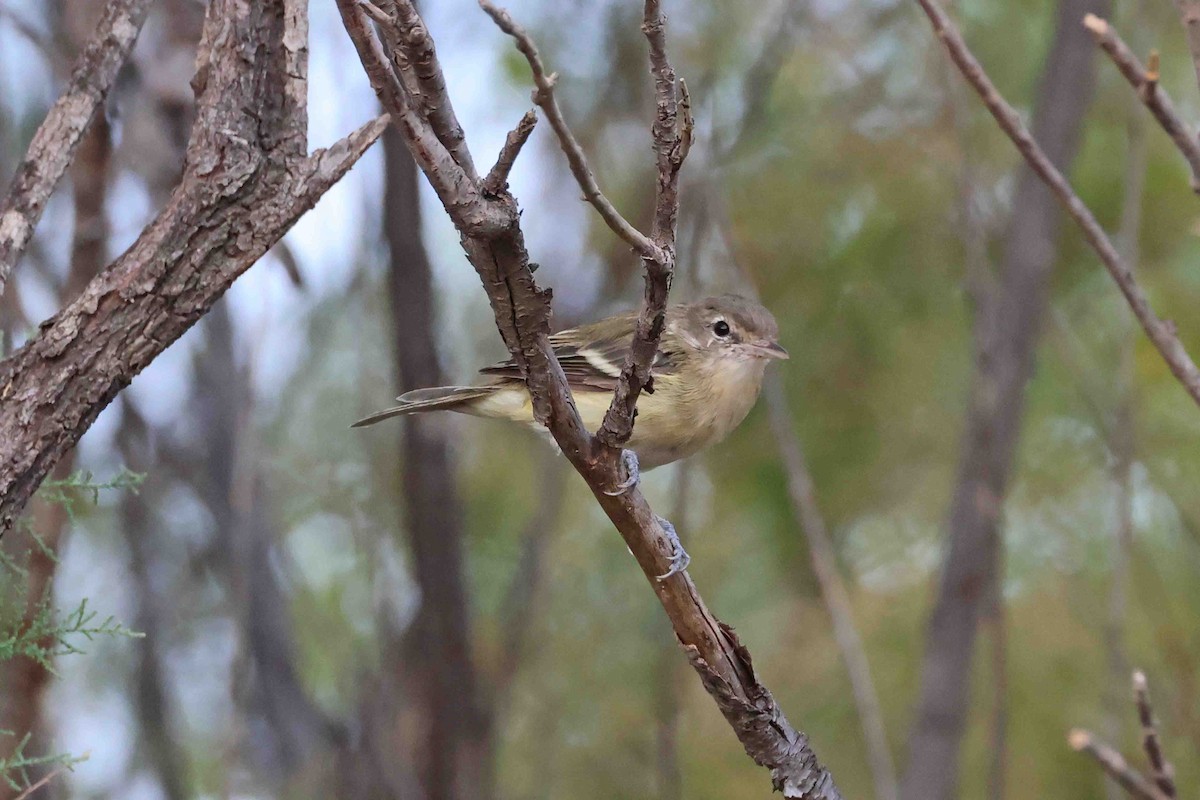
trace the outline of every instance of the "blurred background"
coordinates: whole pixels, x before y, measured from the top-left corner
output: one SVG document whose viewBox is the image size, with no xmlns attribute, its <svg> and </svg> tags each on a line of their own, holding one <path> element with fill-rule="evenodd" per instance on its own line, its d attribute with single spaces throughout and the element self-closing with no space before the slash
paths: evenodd
<svg viewBox="0 0 1200 800">
<path fill-rule="evenodd" d="M 1069 727 L 1090 727 L 1135 756 L 1139 732 L 1128 697 L 1129 669 L 1145 668 L 1181 785 L 1197 785 L 1200 750 L 1200 414 L 1165 368 L 1089 249 L 1020 171 L 1016 153 L 950 67 L 916 4 L 894 0 L 668 1 L 670 51 L 693 96 L 698 142 L 686 167 L 675 299 L 756 291 L 779 319 L 791 360 L 779 365 L 773 416 L 764 401 L 729 440 L 694 460 L 648 474 L 643 484 L 654 507 L 681 530 L 700 591 L 750 648 L 761 677 L 850 798 L 894 797 L 896 775 L 922 781 L 910 753 L 948 735 L 920 678 L 932 659 L 974 657 L 962 717 L 960 797 L 1093 798 L 1107 793 L 1098 769 L 1065 745 Z M 443 210 L 392 137 L 372 150 L 211 312 L 112 403 L 58 474 L 118 484 L 92 496 L 70 486 L 31 506 L 29 529 L 2 542 L 33 588 L 65 613 L 81 604 L 146 635 L 68 639 L 86 654 L 55 659 L 53 675 L 25 658 L 0 665 L 0 756 L 30 731 L 26 752 L 87 756 L 37 796 L 92 798 L 264 797 L 767 798 L 771 791 L 691 672 L 634 561 L 568 464 L 527 431 L 451 415 L 349 430 L 404 388 L 463 380 L 504 355 L 485 297 Z M 1182 160 L 1076 22 L 1103 2 L 962 2 L 950 8 L 998 86 L 1036 125 L 1041 139 L 1136 265 L 1157 310 L 1200 350 L 1199 210 Z M 94 125 L 0 304 L 0 332 L 8 353 L 138 235 L 175 184 L 190 123 L 192 69 L 204 6 L 195 0 L 159 0 L 101 121 Z M 637 1 L 510 0 L 560 77 L 558 96 L 608 196 L 637 223 L 652 212 L 651 92 Z M 511 178 L 540 282 L 552 287 L 562 328 L 637 304 L 640 265 L 584 204 L 548 129 L 541 125 Z M 100 0 L 0 0 L 0 177 L 6 182 L 93 27 Z M 472 0 L 423 0 L 476 162 L 489 161 L 530 102 L 526 64 Z M 332 3 L 311 3 L 310 146 L 326 146 L 378 112 L 376 102 Z M 1200 120 L 1200 95 L 1177 15 L 1170 3 L 1122 3 L 1112 19 L 1139 53 L 1162 50 L 1162 80 L 1187 120 Z M 961 542 L 950 575 L 982 578 L 967 595 L 938 591 L 949 535 Z M 843 654 L 857 632 L 872 679 L 851 684 Z M 6 627 L 28 614 L 23 585 L 2 606 Z M 817 503 L 831 548 L 811 551 Z M 840 578 L 848 602 L 832 623 L 829 604 Z"/>
</svg>

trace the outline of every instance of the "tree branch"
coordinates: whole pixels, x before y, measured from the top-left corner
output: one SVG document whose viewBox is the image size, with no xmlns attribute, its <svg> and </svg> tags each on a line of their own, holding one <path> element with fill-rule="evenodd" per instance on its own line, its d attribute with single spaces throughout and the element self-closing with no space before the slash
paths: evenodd
<svg viewBox="0 0 1200 800">
<path fill-rule="evenodd" d="M 35 134 L 24 159 L 17 168 L 6 196 L 0 206 L 0 294 L 3 294 L 8 278 L 29 242 L 50 196 L 67 169 L 90 121 L 102 103 L 133 47 L 152 0 L 109 0 L 94 34 L 76 61 L 66 91 L 60 96 Z"/>
<path fill-rule="evenodd" d="M 1072 749 L 1086 754 L 1093 758 L 1102 769 L 1131 796 L 1140 800 L 1169 800 L 1168 796 L 1164 794 L 1137 771 L 1130 766 L 1119 752 L 1106 744 L 1095 739 L 1094 735 L 1085 730 L 1077 729 L 1070 731 L 1068 740 Z"/>
<path fill-rule="evenodd" d="M 666 304 L 675 266 L 675 246 L 679 201 L 679 171 L 690 147 L 693 125 L 686 89 L 681 86 L 683 101 L 682 105 L 677 90 L 675 73 L 666 55 L 665 22 L 659 0 L 645 0 L 642 29 L 648 43 L 650 69 L 655 83 L 656 115 L 651 131 L 657 171 L 654 219 L 650 236 L 660 252 L 656 258 L 643 257 L 645 272 L 645 289 L 634 337 L 612 401 L 596 437 L 599 442 L 607 446 L 615 462 L 615 451 L 631 436 L 637 399 L 642 389 L 653 390 L 650 370 L 664 325 Z M 684 112 L 682 126 L 678 118 L 681 107 Z"/>
<path fill-rule="evenodd" d="M 530 110 L 525 113 L 519 123 L 508 135 L 495 164 L 482 183 L 482 187 L 485 193 L 493 195 L 503 191 L 507 185 L 508 178 L 517 157 L 535 128 L 537 121 L 536 111 Z"/>
<path fill-rule="evenodd" d="M 88 285 L 78 298 L 42 325 L 37 337 L 0 364 L 0 531 L 8 530 L 34 490 L 61 456 L 71 448 L 100 412 L 135 375 L 184 332 L 349 169 L 386 126 L 385 118 L 374 120 L 330 148 L 307 156 L 297 149 L 304 142 L 306 117 L 303 102 L 306 16 L 302 0 L 263 0 L 253 5 L 234 0 L 214 0 L 209 4 L 194 81 L 199 103 L 183 176 L 164 208 L 130 248 Z"/>
<path fill-rule="evenodd" d="M 434 43 L 414 5 L 409 2 L 392 2 L 397 18 L 402 52 L 413 72 L 420 95 L 421 110 L 436 137 L 445 147 L 455 161 L 472 181 L 478 181 L 478 175 L 465 141 L 465 135 L 455 113 L 447 91 Z"/>
<path fill-rule="evenodd" d="M 637 487 L 617 497 L 604 492 L 619 482 L 619 445 L 627 440 L 638 392 L 648 383 L 650 362 L 657 347 L 673 266 L 679 168 L 686 153 L 688 135 L 679 129 L 674 77 L 666 61 L 661 14 L 655 0 L 646 2 L 646 31 L 650 40 L 658 97 L 654 137 L 659 174 L 653 240 L 662 252 L 663 260 L 646 260 L 647 291 L 632 352 L 625 367 L 605 435 L 592 438 L 581 423 L 562 370 L 549 346 L 550 294 L 534 282 L 515 200 L 505 189 L 491 196 L 465 175 L 432 130 L 431 123 L 406 105 L 404 96 L 390 87 L 399 82 L 356 0 L 337 0 L 343 19 L 378 94 L 461 235 L 462 246 L 481 279 L 503 341 L 525 375 L 536 419 L 546 426 L 622 536 L 660 600 L 690 660 L 753 760 L 771 770 L 773 784 L 789 798 L 832 800 L 840 797 L 830 776 L 818 763 L 806 739 L 787 722 L 768 691 L 758 682 L 748 654 L 730 630 L 711 615 L 686 571 L 661 582 L 656 577 L 668 571 L 674 550 L 660 522 Z M 396 0 L 395 26 L 416 17 L 410 0 Z M 404 31 L 383 32 L 388 41 L 403 41 Z M 472 222 L 483 219 L 497 224 L 482 227 Z"/>
<path fill-rule="evenodd" d="M 1152 768 L 1152 780 L 1159 790 L 1168 798 L 1176 798 L 1176 788 L 1173 776 L 1174 772 L 1161 747 L 1148 692 L 1148 684 L 1144 673 L 1140 670 L 1134 670 L 1132 680 L 1135 702 L 1143 735 L 1143 746 Z"/>
<path fill-rule="evenodd" d="M 1151 66 L 1147 69 L 1138 59 L 1108 22 L 1092 13 L 1084 17 L 1083 24 L 1092 34 L 1097 43 L 1111 59 L 1135 90 L 1138 96 L 1173 141 L 1191 168 L 1193 190 L 1200 194 L 1200 140 L 1179 117 L 1170 98 L 1160 85 L 1157 65 L 1158 57 L 1156 52 L 1151 52 Z"/>
<path fill-rule="evenodd" d="M 544 111 L 566 157 L 571 171 L 583 193 L 583 199 L 593 205 L 610 230 L 627 243 L 644 258 L 658 258 L 660 254 L 654 242 L 624 218 L 601 191 L 581 146 L 566 122 L 554 93 L 557 75 L 547 73 L 536 44 L 526 30 L 515 22 L 506 10 L 499 8 L 488 0 L 479 0 L 479 4 L 501 30 L 515 40 L 517 48 L 525 57 L 529 65 L 536 87 L 532 94 L 532 101 Z"/>
<path fill-rule="evenodd" d="M 934 0 L 918 0 L 953 61 L 968 82 L 980 96 L 988 110 L 1034 171 L 1051 190 L 1080 229 L 1120 289 L 1142 327 L 1170 369 L 1196 403 L 1200 406 L 1200 372 L 1178 338 L 1173 324 L 1156 317 L 1141 286 L 1089 209 L 1075 193 L 1068 182 L 1037 144 L 1015 110 L 1002 97 L 964 41 L 956 27 Z"/>
</svg>

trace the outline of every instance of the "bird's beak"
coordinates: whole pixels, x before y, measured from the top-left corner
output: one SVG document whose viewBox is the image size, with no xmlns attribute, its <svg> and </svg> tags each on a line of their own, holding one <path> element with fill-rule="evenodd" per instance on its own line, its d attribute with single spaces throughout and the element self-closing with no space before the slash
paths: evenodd
<svg viewBox="0 0 1200 800">
<path fill-rule="evenodd" d="M 780 345 L 776 342 L 772 341 L 759 341 L 757 342 L 752 342 L 749 346 L 754 355 L 764 358 L 785 360 L 790 358 L 788 352 Z"/>
</svg>

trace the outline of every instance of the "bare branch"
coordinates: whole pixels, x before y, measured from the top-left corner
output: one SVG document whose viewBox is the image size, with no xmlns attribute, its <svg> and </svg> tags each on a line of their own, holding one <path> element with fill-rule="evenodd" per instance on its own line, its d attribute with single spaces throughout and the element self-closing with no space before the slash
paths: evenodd
<svg viewBox="0 0 1200 800">
<path fill-rule="evenodd" d="M 396 28 L 400 34 L 399 43 L 416 79 L 422 111 L 435 135 L 472 182 L 478 182 L 479 178 L 465 140 L 465 135 L 455 113 L 445 85 L 443 74 L 433 41 L 420 16 L 411 0 L 395 0 Z"/>
<path fill-rule="evenodd" d="M 525 375 L 536 419 L 546 426 L 622 536 L 657 595 L 691 661 L 751 757 L 771 771 L 773 782 L 787 797 L 808 800 L 835 800 L 840 797 L 827 772 L 818 764 L 806 738 L 791 727 L 755 675 L 748 654 L 730 630 L 711 615 L 686 571 L 660 582 L 656 577 L 667 572 L 675 549 L 638 487 L 616 497 L 605 492 L 619 481 L 619 445 L 626 440 L 638 392 L 648 383 L 650 363 L 657 346 L 674 262 L 674 241 L 678 199 L 678 171 L 685 150 L 676 123 L 678 108 L 673 77 L 665 63 L 661 15 L 656 2 L 647 3 L 648 32 L 658 83 L 659 104 L 654 136 L 659 172 L 654 240 L 663 257 L 661 261 L 647 260 L 647 297 L 613 412 L 624 429 L 594 438 L 583 428 L 561 369 L 549 344 L 550 294 L 534 282 L 515 200 L 505 189 L 489 195 L 477 184 L 461 177 L 461 171 L 421 116 L 412 112 L 381 67 L 389 68 L 380 46 L 355 0 L 337 0 L 343 19 L 376 89 L 418 163 L 437 192 L 461 235 L 462 247 L 482 280 L 502 339 Z M 495 227 L 471 224 L 479 220 L 500 221 Z"/>
<path fill-rule="evenodd" d="M 656 244 L 624 218 L 601 191 L 580 144 L 567 124 L 554 94 L 557 75 L 547 73 L 536 45 L 528 32 L 514 21 L 507 11 L 496 6 L 488 0 L 479 0 L 479 4 L 502 31 L 514 39 L 518 50 L 526 57 L 536 86 L 532 96 L 532 101 L 544 111 L 566 157 L 572 173 L 583 192 L 583 199 L 592 204 L 613 233 L 626 242 L 644 259 L 659 259 L 661 255 Z"/>
<path fill-rule="evenodd" d="M 1152 768 L 1152 780 L 1159 790 L 1168 798 L 1176 798 L 1176 788 L 1173 776 L 1174 771 L 1162 750 L 1149 697 L 1147 680 L 1142 670 L 1134 670 L 1132 680 L 1135 702 L 1143 734 L 1143 746 Z"/>
<path fill-rule="evenodd" d="M 508 177 L 518 155 L 532 133 L 537 123 L 537 116 L 535 111 L 531 110 L 525 113 L 519 123 L 508 135 L 495 164 L 482 183 L 482 187 L 485 193 L 494 195 L 504 190 L 507 185 Z"/>
<path fill-rule="evenodd" d="M 69 768 L 65 765 L 60 765 L 26 788 L 17 795 L 13 800 L 27 800 L 38 790 L 44 787 Z"/>
<path fill-rule="evenodd" d="M 1093 758 L 1107 774 L 1133 797 L 1139 800 L 1169 800 L 1168 796 L 1164 794 L 1137 771 L 1130 766 L 1119 752 L 1106 744 L 1097 740 L 1090 732 L 1075 728 L 1068 734 L 1068 741 L 1072 749 L 1086 754 Z"/>
<path fill-rule="evenodd" d="M 389 60 L 357 0 L 336 0 L 344 25 L 354 44 L 376 94 L 410 145 L 415 160 L 429 179 L 440 200 L 458 227 L 486 236 L 492 236 L 512 223 L 511 217 L 483 200 L 477 179 L 457 160 L 438 136 L 430 122 L 414 109 L 404 85 L 392 70 Z M 448 99 L 427 100 L 434 107 L 450 108 Z M 444 97 L 445 87 L 442 81 L 441 90 Z M 426 89 L 434 87 L 431 82 Z"/>
<path fill-rule="evenodd" d="M 396 19 L 368 0 L 358 0 L 358 5 L 372 20 L 381 25 L 393 25 Z"/>
<path fill-rule="evenodd" d="M 650 236 L 660 253 L 656 259 L 643 256 L 645 272 L 645 289 L 634 337 L 613 398 L 596 438 L 612 451 L 624 444 L 632 433 L 636 403 L 642 388 L 652 391 L 650 367 L 655 357 L 665 320 L 666 305 L 675 265 L 675 245 L 679 205 L 679 173 L 690 145 L 690 111 L 686 114 L 682 130 L 678 120 L 679 104 L 675 73 L 666 54 L 665 20 L 658 0 L 645 0 L 642 29 L 648 43 L 650 69 L 655 83 L 656 115 L 651 131 L 657 170 L 654 219 Z"/>
<path fill-rule="evenodd" d="M 1075 222 L 1118 286 L 1142 327 L 1170 369 L 1196 403 L 1200 406 L 1200 372 L 1178 338 L 1173 323 L 1159 319 L 1151 308 L 1145 293 L 1096 219 L 1033 138 L 1015 110 L 1002 97 L 964 41 L 956 27 L 934 0 L 918 0 L 954 63 L 982 100 L 1001 128 L 1014 144 L 1036 174 L 1046 183 Z"/>
<path fill-rule="evenodd" d="M 1092 13 L 1084 17 L 1083 25 L 1091 32 L 1097 43 L 1111 59 L 1136 91 L 1138 96 L 1162 127 L 1172 139 L 1192 170 L 1192 190 L 1200 193 L 1200 140 L 1179 117 L 1169 96 L 1159 84 L 1157 65 L 1152 63 L 1149 69 L 1142 64 L 1108 22 Z M 1157 60 L 1157 54 L 1151 53 L 1152 62 Z"/>
<path fill-rule="evenodd" d="M 67 90 L 60 96 L 35 134 L 24 159 L 16 170 L 7 195 L 0 205 L 0 295 L 13 268 L 24 252 L 51 194 L 71 162 L 88 124 L 102 103 L 130 52 L 148 12 L 151 0 L 109 0 L 94 34 L 75 63 Z"/>
<path fill-rule="evenodd" d="M 306 127 L 302 97 L 306 37 L 285 41 L 305 27 L 304 7 L 295 0 L 264 0 L 252 6 L 238 0 L 210 0 L 195 80 L 198 110 L 189 145 L 185 173 L 164 208 L 130 248 L 86 286 L 78 298 L 45 323 L 32 341 L 0 363 L 0 482 L 0 534 L 9 529 L 35 489 L 64 454 L 71 449 L 101 411 L 132 378 L 196 322 L 246 269 L 272 247 L 329 186 L 343 175 L 385 127 L 384 118 L 374 120 L 328 149 L 306 156 L 294 150 Z M 251 49 L 260 55 L 248 60 L 244 54 Z"/>
</svg>

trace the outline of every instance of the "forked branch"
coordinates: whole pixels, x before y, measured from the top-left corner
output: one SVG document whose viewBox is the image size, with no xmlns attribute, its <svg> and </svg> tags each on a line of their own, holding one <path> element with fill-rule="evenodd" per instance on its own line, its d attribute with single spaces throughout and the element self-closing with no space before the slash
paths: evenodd
<svg viewBox="0 0 1200 800">
<path fill-rule="evenodd" d="M 402 52 L 385 54 L 358 0 L 337 0 L 343 19 L 377 93 L 461 235 L 462 244 L 487 293 L 500 335 L 524 374 L 537 420 L 546 426 L 622 536 L 658 596 L 687 655 L 750 756 L 771 771 L 773 784 L 789 798 L 834 800 L 840 796 L 829 774 L 820 766 L 805 737 L 789 724 L 766 688 L 757 681 L 749 655 L 729 628 L 711 615 L 686 571 L 661 581 L 656 578 L 670 570 L 674 547 L 638 487 L 616 497 L 605 492 L 621 480 L 619 449 L 629 436 L 638 393 L 649 383 L 649 368 L 658 344 L 674 262 L 675 222 L 678 212 L 678 176 L 690 139 L 689 123 L 678 124 L 681 109 L 675 77 L 666 58 L 663 19 L 656 0 L 646 1 L 645 25 L 656 82 L 654 145 L 658 175 L 654 229 L 648 237 L 655 247 L 642 255 L 646 268 L 646 293 L 633 346 L 606 422 L 595 438 L 583 427 L 564 376 L 549 343 L 550 293 L 537 287 L 524 244 L 517 204 L 504 182 L 533 118 L 510 135 L 496 167 L 483 182 L 471 176 L 451 154 L 457 140 L 430 119 L 427 108 L 451 109 L 441 76 L 425 75 L 420 92 L 434 94 L 418 103 L 412 94 L 412 69 L 422 46 L 412 33 L 420 19 L 410 0 L 393 0 L 383 22 L 383 38 Z"/>
<path fill-rule="evenodd" d="M 479 4 L 502 31 L 513 38 L 518 49 L 528 62 L 536 88 L 532 93 L 532 101 L 542 109 L 558 140 L 573 175 L 583 192 L 583 198 L 593 206 L 611 230 L 644 258 L 658 258 L 660 254 L 654 242 L 622 216 L 600 189 L 581 146 L 566 122 L 554 93 L 557 75 L 547 72 L 536 44 L 526 30 L 515 22 L 507 11 L 486 0 L 479 0 Z"/>
<path fill-rule="evenodd" d="M 1176 145 L 1192 170 L 1192 189 L 1200 194 L 1200 140 L 1179 117 L 1169 96 L 1159 83 L 1157 51 L 1151 53 L 1149 67 L 1144 66 L 1107 21 L 1093 14 L 1087 14 L 1082 22 L 1101 48 L 1111 59 L 1134 89 L 1138 96 Z"/>
<path fill-rule="evenodd" d="M 1078 729 L 1072 730 L 1067 737 L 1072 749 L 1086 754 L 1095 760 L 1102 770 L 1131 796 L 1140 800 L 1173 800 L 1177 797 L 1172 769 L 1161 747 L 1144 673 L 1136 669 L 1132 676 L 1133 697 L 1142 731 L 1143 748 L 1151 767 L 1151 777 L 1147 777 L 1128 763 L 1122 755 L 1112 747 L 1098 740 L 1089 731 Z"/>
<path fill-rule="evenodd" d="M 1071 218 L 1075 221 L 1126 299 L 1139 323 L 1172 372 L 1195 402 L 1200 406 L 1200 372 L 1178 338 L 1173 324 L 1156 316 L 1144 291 L 1095 217 L 1034 139 L 1018 114 L 999 92 L 966 44 L 957 28 L 935 0 L 917 0 L 928 17 L 936 33 L 946 47 L 950 58 L 982 100 L 1003 131 L 1012 141 L 1031 168 L 1053 192 Z"/>
</svg>

